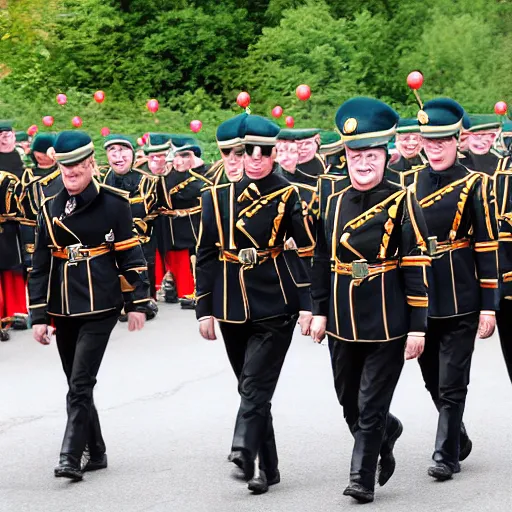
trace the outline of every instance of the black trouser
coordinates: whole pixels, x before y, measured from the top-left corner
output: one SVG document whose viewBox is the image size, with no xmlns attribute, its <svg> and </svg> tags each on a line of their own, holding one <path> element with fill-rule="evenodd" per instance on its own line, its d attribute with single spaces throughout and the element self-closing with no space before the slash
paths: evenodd
<svg viewBox="0 0 512 512">
<path fill-rule="evenodd" d="M 429 318 L 428 323 L 424 354 L 419 358 L 419 362 L 426 388 L 430 393 L 435 405 L 439 412 L 439 417 L 433 461 L 446 463 L 452 470 L 457 470 L 459 466 L 459 458 L 462 421 L 469 382 L 471 362 L 479 320 L 479 312 L 448 318 Z"/>
<path fill-rule="evenodd" d="M 271 473 L 278 468 L 278 459 L 271 412 L 271 402 L 289 346 L 290 346 L 297 319 L 296 315 L 288 315 L 266 320 L 236 324 L 220 322 L 220 327 L 230 362 L 238 381 L 238 389 L 241 399 L 236 421 L 232 446 L 232 450 L 243 450 L 254 460 L 259 453 L 259 468 Z"/>
<path fill-rule="evenodd" d="M 329 337 L 329 345 L 335 388 L 339 402 L 343 408 L 344 417 L 354 438 L 354 445 L 351 462 L 350 482 L 359 483 L 370 490 L 374 489 L 375 477 L 379 454 L 384 447 L 388 436 L 398 429 L 398 420 L 389 413 L 390 404 L 404 364 L 405 337 L 389 342 L 349 342 Z"/>
<path fill-rule="evenodd" d="M 87 443 L 92 459 L 99 459 L 105 452 L 105 445 L 102 437 L 98 414 L 93 401 L 93 389 L 96 383 L 96 377 L 111 333 L 118 319 L 118 311 L 99 317 L 71 317 L 67 318 L 55 317 L 56 335 L 57 345 L 63 368 L 67 378 L 69 388 L 67 396 L 67 423 L 60 456 L 75 465 L 79 465 L 82 454 Z"/>
<path fill-rule="evenodd" d="M 156 242 L 150 239 L 150 241 L 142 245 L 144 255 L 146 259 L 148 276 L 150 287 L 150 297 L 156 300 L 156 275 L 155 270 L 156 248 Z"/>
<path fill-rule="evenodd" d="M 500 303 L 500 310 L 496 312 L 496 318 L 500 341 L 501 346 L 509 377 L 512 383 L 512 300 L 502 299 Z"/>
</svg>

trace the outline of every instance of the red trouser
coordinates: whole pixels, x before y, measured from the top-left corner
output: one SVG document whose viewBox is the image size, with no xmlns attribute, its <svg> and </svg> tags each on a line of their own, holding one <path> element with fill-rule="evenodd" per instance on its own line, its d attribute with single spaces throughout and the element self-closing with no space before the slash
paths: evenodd
<svg viewBox="0 0 512 512">
<path fill-rule="evenodd" d="M 24 276 L 22 271 L 6 270 L 0 272 L 0 318 L 10 317 L 17 313 L 27 314 L 27 306 L 26 289 Z"/>
<path fill-rule="evenodd" d="M 178 250 L 168 251 L 165 256 L 165 261 L 164 263 L 158 250 L 156 252 L 155 268 L 156 288 L 160 289 L 162 281 L 166 272 L 171 272 L 174 277 L 176 287 L 177 295 L 181 298 L 194 292 L 194 281 L 191 266 L 189 250 Z"/>
</svg>

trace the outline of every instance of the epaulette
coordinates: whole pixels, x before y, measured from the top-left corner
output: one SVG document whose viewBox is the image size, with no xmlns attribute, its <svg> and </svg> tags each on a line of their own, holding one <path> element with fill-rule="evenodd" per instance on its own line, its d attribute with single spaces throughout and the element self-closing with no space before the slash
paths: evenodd
<svg viewBox="0 0 512 512">
<path fill-rule="evenodd" d="M 44 177 L 39 180 L 40 184 L 44 185 L 48 185 L 49 182 L 56 178 L 60 175 L 60 170 L 57 169 L 52 173 Z"/>
</svg>

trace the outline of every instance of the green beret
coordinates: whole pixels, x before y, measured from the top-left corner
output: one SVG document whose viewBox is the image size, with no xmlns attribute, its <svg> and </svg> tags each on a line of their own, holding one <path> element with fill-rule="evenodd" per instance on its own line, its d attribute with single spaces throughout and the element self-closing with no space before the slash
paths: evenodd
<svg viewBox="0 0 512 512">
<path fill-rule="evenodd" d="M 167 152 L 171 145 L 171 139 L 170 134 L 156 133 L 150 133 L 148 141 L 143 149 L 145 154 Z"/>
<path fill-rule="evenodd" d="M 503 135 L 507 135 L 508 136 L 512 134 L 512 121 L 508 119 L 504 121 L 503 126 L 503 132 L 502 130 Z"/>
<path fill-rule="evenodd" d="M 87 133 L 80 131 L 65 131 L 58 133 L 55 139 L 53 148 L 55 153 L 54 157 L 57 162 L 66 165 L 76 165 L 90 156 L 94 154 L 94 146 L 91 138 Z"/>
<path fill-rule="evenodd" d="M 417 119 L 413 118 L 400 118 L 397 127 L 396 132 L 397 134 L 414 133 L 420 133 L 420 128 Z"/>
<path fill-rule="evenodd" d="M 454 100 L 447 98 L 438 98 L 426 102 L 423 109 L 418 112 L 418 120 L 420 124 L 420 130 L 423 136 L 427 138 L 442 138 L 456 135 L 461 131 L 463 118 L 465 112 L 462 106 Z"/>
<path fill-rule="evenodd" d="M 469 114 L 466 114 L 468 113 L 464 111 L 464 113 L 462 121 L 462 126 L 463 130 L 469 130 L 471 127 L 471 120 Z"/>
<path fill-rule="evenodd" d="M 117 134 L 110 134 L 105 138 L 104 147 L 106 150 L 109 146 L 116 145 L 121 145 L 130 148 L 133 152 L 135 147 L 135 143 L 131 137 L 123 135 Z"/>
<path fill-rule="evenodd" d="M 470 124 L 468 131 L 471 132 L 483 131 L 501 128 L 502 123 L 500 118 L 495 114 L 469 114 Z"/>
<path fill-rule="evenodd" d="M 219 148 L 231 148 L 236 146 L 242 144 L 243 135 L 241 132 L 246 119 L 250 115 L 245 112 L 225 121 L 218 126 L 216 133 L 216 139 Z"/>
<path fill-rule="evenodd" d="M 187 145 L 198 145 L 198 144 L 195 138 L 191 137 L 190 135 L 176 134 L 169 134 L 170 139 L 173 146 L 176 147 L 181 147 Z"/>
<path fill-rule="evenodd" d="M 15 135 L 16 141 L 17 142 L 25 142 L 29 141 L 29 136 L 27 132 L 25 131 L 16 131 Z"/>
<path fill-rule="evenodd" d="M 286 128 L 279 131 L 277 138 L 279 140 L 286 140 L 291 141 L 308 139 L 313 137 L 320 133 L 320 129 L 300 129 Z"/>
<path fill-rule="evenodd" d="M 33 152 L 35 151 L 46 154 L 46 153 L 50 147 L 54 147 L 56 135 L 52 133 L 42 133 L 36 135 L 33 140 L 31 146 L 31 151 Z"/>
<path fill-rule="evenodd" d="M 243 135 L 243 143 L 263 146 L 267 145 L 274 146 L 276 142 L 276 138 L 280 130 L 279 126 L 272 121 L 264 117 L 256 115 L 248 115 L 246 119 L 243 122 L 241 129 L 241 135 Z"/>
<path fill-rule="evenodd" d="M 201 148 L 196 144 L 186 144 L 186 145 L 178 147 L 174 149 L 174 154 L 176 155 L 184 152 L 191 151 L 193 152 L 196 157 L 200 158 L 202 153 Z"/>
<path fill-rule="evenodd" d="M 335 131 L 324 130 L 320 132 L 320 146 L 319 151 L 321 154 L 328 155 L 334 154 L 342 150 L 344 146 L 340 134 Z"/>
<path fill-rule="evenodd" d="M 12 121 L 2 120 L 0 120 L 0 132 L 7 131 L 13 131 L 13 125 Z"/>
<path fill-rule="evenodd" d="M 373 147 L 386 147 L 390 139 L 395 135 L 396 127 L 399 117 L 398 113 L 387 104 L 377 99 L 365 97 L 357 97 L 344 102 L 338 109 L 335 118 L 335 122 L 342 139 L 346 146 L 352 149 L 361 149 Z"/>
</svg>

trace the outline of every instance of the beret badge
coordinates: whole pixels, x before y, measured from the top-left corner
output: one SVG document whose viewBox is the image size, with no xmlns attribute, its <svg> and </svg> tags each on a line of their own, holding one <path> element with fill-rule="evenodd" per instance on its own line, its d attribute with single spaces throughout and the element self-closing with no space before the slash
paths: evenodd
<svg viewBox="0 0 512 512">
<path fill-rule="evenodd" d="M 424 110 L 420 110 L 417 115 L 418 120 L 420 123 L 420 124 L 424 125 L 428 124 L 429 120 L 429 118 L 427 114 Z"/>
</svg>

